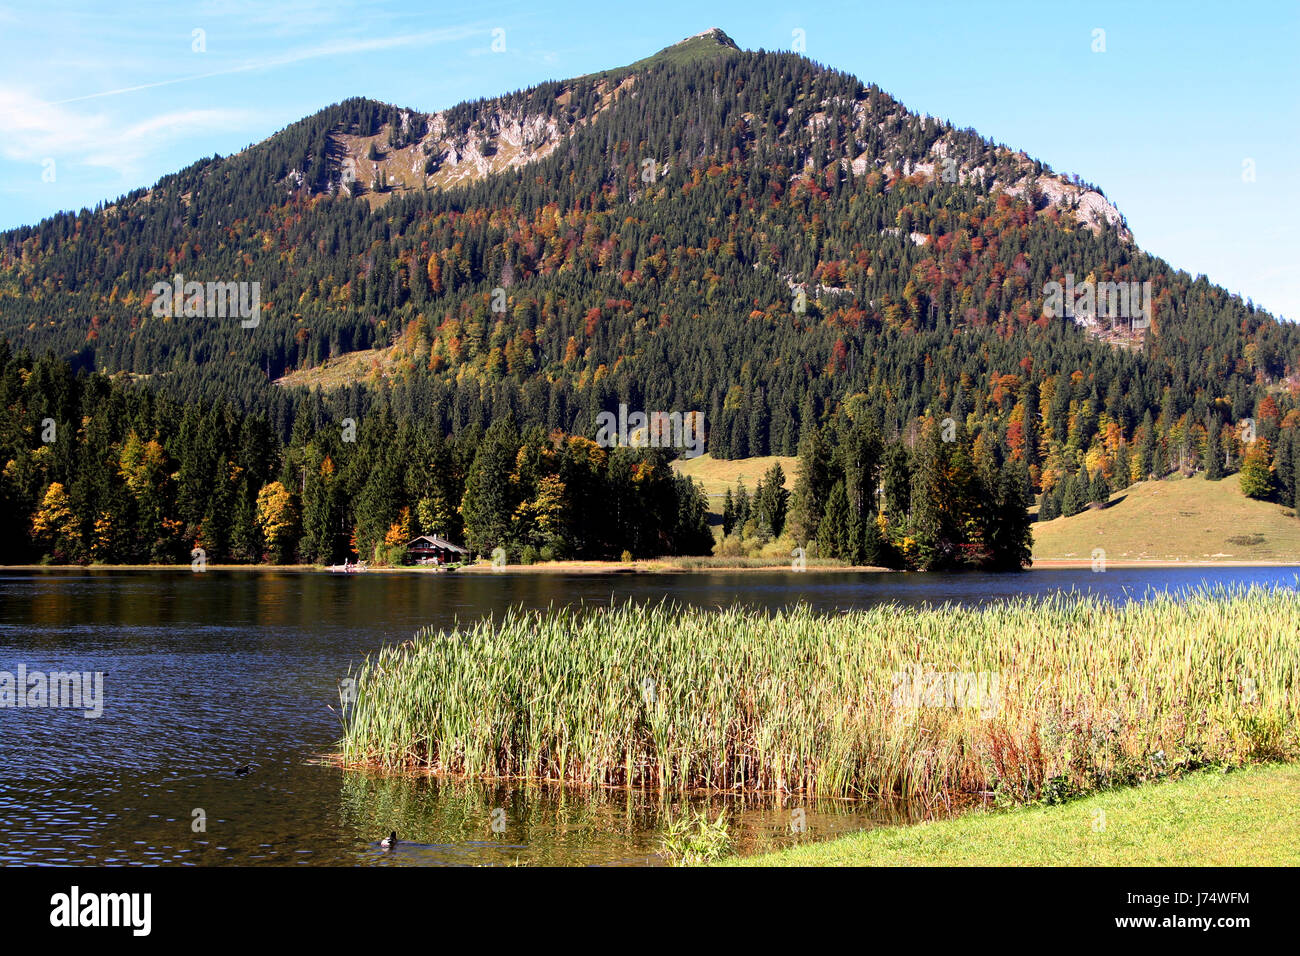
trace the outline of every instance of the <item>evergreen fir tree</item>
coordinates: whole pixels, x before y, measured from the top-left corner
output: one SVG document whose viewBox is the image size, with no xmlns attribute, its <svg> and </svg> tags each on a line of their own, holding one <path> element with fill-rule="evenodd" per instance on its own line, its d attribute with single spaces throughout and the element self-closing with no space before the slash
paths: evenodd
<svg viewBox="0 0 1300 956">
<path fill-rule="evenodd" d="M 735 519 L 737 534 L 742 536 L 751 516 L 751 501 L 742 479 L 738 479 L 734 499 Z"/>
<path fill-rule="evenodd" d="M 847 534 L 849 515 L 849 504 L 843 481 L 838 479 L 830 490 L 825 513 L 820 523 L 817 541 L 817 552 L 819 556 L 846 560 L 849 556 L 850 545 Z"/>
<path fill-rule="evenodd" d="M 1110 488 L 1102 468 L 1098 467 L 1093 473 L 1088 494 L 1090 503 L 1106 504 L 1109 500 L 1110 494 Z"/>
<path fill-rule="evenodd" d="M 944 448 L 939 439 L 938 423 L 931 419 L 923 431 L 914 454 L 910 494 L 912 506 L 909 527 L 916 546 L 918 567 L 922 570 L 932 570 L 940 567 L 949 561 L 951 544 L 948 534 L 946 509 L 951 505 L 951 491 L 945 479 Z"/>
<path fill-rule="evenodd" d="M 514 469 L 520 442 L 513 420 L 502 419 L 493 423 L 488 429 L 467 476 L 463 500 L 459 509 L 464 522 L 467 543 L 478 555 L 490 555 L 494 549 L 509 544 L 510 521 L 516 503 L 509 479 Z M 615 522 L 620 517 L 616 509 Z"/>
<path fill-rule="evenodd" d="M 1223 453 L 1220 440 L 1220 424 L 1217 416 L 1212 415 L 1207 424 L 1207 434 L 1205 458 L 1205 467 L 1206 479 L 1210 481 L 1220 481 L 1224 476 Z"/>
<path fill-rule="evenodd" d="M 1142 436 L 1138 448 L 1138 458 L 1141 476 L 1143 481 L 1147 480 L 1156 470 L 1157 447 L 1154 423 L 1149 409 L 1145 414 L 1142 423 Z"/>
<path fill-rule="evenodd" d="M 1087 491 L 1085 480 L 1082 475 L 1083 468 L 1066 478 L 1061 509 L 1062 516 L 1070 517 L 1078 514 L 1086 508 L 1087 502 Z"/>
<path fill-rule="evenodd" d="M 987 541 L 991 555 L 992 568 L 996 570 L 1021 570 L 1031 563 L 1033 538 L 1032 525 L 1023 491 L 1026 481 L 1025 476 L 1013 462 L 1007 461 L 1002 467 L 997 483 L 994 516 L 988 534 Z"/>
<path fill-rule="evenodd" d="M 1052 520 L 1059 516 L 1055 494 L 1050 490 L 1042 493 L 1039 504 L 1038 521 L 1043 522 Z"/>
</svg>

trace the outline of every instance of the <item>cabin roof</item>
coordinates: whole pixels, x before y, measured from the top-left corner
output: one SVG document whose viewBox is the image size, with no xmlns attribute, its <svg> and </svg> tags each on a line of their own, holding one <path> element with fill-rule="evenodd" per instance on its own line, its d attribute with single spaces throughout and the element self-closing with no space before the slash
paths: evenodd
<svg viewBox="0 0 1300 956">
<path fill-rule="evenodd" d="M 422 547 L 451 551 L 464 554 L 469 553 L 466 549 L 435 535 L 420 535 L 408 542 L 407 549 Z"/>
</svg>

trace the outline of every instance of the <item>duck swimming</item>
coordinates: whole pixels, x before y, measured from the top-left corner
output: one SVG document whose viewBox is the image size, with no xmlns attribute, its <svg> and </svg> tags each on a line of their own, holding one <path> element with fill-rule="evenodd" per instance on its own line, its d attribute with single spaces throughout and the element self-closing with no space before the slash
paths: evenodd
<svg viewBox="0 0 1300 956">
<path fill-rule="evenodd" d="M 395 831 L 392 831 L 388 837 L 384 838 L 380 842 L 380 848 L 389 849 L 395 846 L 398 842 Z"/>
</svg>

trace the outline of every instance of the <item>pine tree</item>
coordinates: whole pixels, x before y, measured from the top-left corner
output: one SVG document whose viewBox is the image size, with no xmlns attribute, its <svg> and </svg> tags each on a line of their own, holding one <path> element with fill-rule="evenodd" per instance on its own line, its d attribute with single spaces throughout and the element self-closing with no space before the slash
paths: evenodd
<svg viewBox="0 0 1300 956">
<path fill-rule="evenodd" d="M 1149 409 L 1144 416 L 1141 428 L 1142 436 L 1138 448 L 1138 458 L 1141 476 L 1144 481 L 1156 472 L 1156 464 L 1157 446 L 1154 423 Z"/>
<path fill-rule="evenodd" d="M 797 542 L 815 541 L 831 484 L 829 447 L 819 428 L 805 426 L 805 434 L 799 446 L 799 461 L 795 489 L 791 501 L 791 529 Z"/>
<path fill-rule="evenodd" d="M 701 486 L 693 479 L 685 475 L 677 474 L 674 478 L 676 497 L 678 503 L 675 526 L 672 534 L 671 553 L 683 555 L 707 555 L 713 552 L 714 538 L 708 523 L 707 500 Z"/>
<path fill-rule="evenodd" d="M 1292 466 L 1293 484 L 1291 505 L 1300 519 L 1300 438 L 1293 437 L 1292 446 Z"/>
<path fill-rule="evenodd" d="M 307 461 L 307 471 L 302 500 L 302 516 L 303 536 L 300 547 L 306 561 L 332 565 L 341 555 L 336 533 L 340 518 L 336 494 L 335 467 L 332 458 L 313 449 Z"/>
<path fill-rule="evenodd" d="M 1212 415 L 1207 424 L 1207 435 L 1205 457 L 1205 463 L 1206 479 L 1210 481 L 1220 481 L 1224 476 L 1223 453 L 1220 438 L 1220 424 L 1217 416 Z"/>
<path fill-rule="evenodd" d="M 997 482 L 994 517 L 986 539 L 991 553 L 990 558 L 992 568 L 996 570 L 1021 570 L 1031 563 L 1033 541 L 1032 524 L 1023 491 L 1027 478 L 1015 463 L 1008 461 L 1003 466 Z"/>
<path fill-rule="evenodd" d="M 1114 474 L 1117 491 L 1121 491 L 1129 487 L 1132 482 L 1131 474 L 1132 456 L 1129 445 L 1125 443 L 1120 445 L 1116 453 L 1115 468 Z"/>
<path fill-rule="evenodd" d="M 1039 504 L 1038 521 L 1043 522 L 1053 520 L 1059 516 L 1056 497 L 1051 489 L 1042 493 Z"/>
<path fill-rule="evenodd" d="M 772 536 L 779 536 L 784 529 L 790 494 L 784 487 L 785 475 L 780 463 L 776 461 L 765 474 L 756 492 L 755 504 L 760 526 L 766 528 Z"/>
<path fill-rule="evenodd" d="M 391 527 L 398 519 L 405 500 L 402 485 L 399 456 L 394 452 L 380 452 L 370 471 L 356 503 L 355 514 L 355 539 L 359 560 L 384 561 L 384 556 L 377 554 L 377 549 L 389 544 L 387 540 Z"/>
<path fill-rule="evenodd" d="M 901 440 L 893 443 L 885 457 L 884 478 L 885 512 L 892 524 L 902 526 L 906 521 L 910 513 L 911 467 L 907 450 Z"/>
<path fill-rule="evenodd" d="M 764 509 L 765 493 L 764 482 L 761 477 L 756 485 L 753 497 L 750 506 L 750 512 L 754 519 L 754 528 L 756 536 L 763 542 L 769 541 L 774 534 L 770 522 L 770 517 Z"/>
<path fill-rule="evenodd" d="M 1295 459 L 1293 446 L 1296 439 L 1295 429 L 1287 429 L 1279 432 L 1274 454 L 1274 471 L 1277 496 L 1281 502 L 1288 504 L 1294 501 L 1296 481 L 1297 477 L 1293 469 Z"/>
<path fill-rule="evenodd" d="M 1037 383 L 1031 380 L 1026 386 L 1023 395 L 1024 412 L 1022 424 L 1024 445 L 1024 458 L 1027 465 L 1039 464 L 1040 458 L 1040 452 L 1039 448 L 1040 438 L 1039 393 Z"/>
<path fill-rule="evenodd" d="M 1102 468 L 1098 467 L 1093 473 L 1088 494 L 1089 502 L 1103 504 L 1109 503 L 1110 489 Z"/>
<path fill-rule="evenodd" d="M 847 534 L 849 515 L 849 503 L 843 480 L 837 480 L 830 491 L 825 512 L 820 523 L 817 541 L 817 552 L 819 556 L 846 560 L 849 556 L 850 545 Z"/>
<path fill-rule="evenodd" d="M 464 520 L 466 539 L 471 549 L 482 555 L 488 555 L 496 548 L 509 544 L 510 521 L 515 505 L 509 477 L 513 472 L 521 441 L 513 421 L 501 418 L 488 428 L 467 475 L 464 494 L 459 510 Z M 623 516 L 615 513 L 616 522 Z"/>
<path fill-rule="evenodd" d="M 746 526 L 751 518 L 751 501 L 742 479 L 738 478 L 736 493 L 734 497 L 735 517 L 737 532 L 738 536 L 743 536 Z"/>
<path fill-rule="evenodd" d="M 263 553 L 263 543 L 256 519 L 255 491 L 251 490 L 251 483 L 247 478 L 241 477 L 237 484 L 234 495 L 234 510 L 231 534 L 231 555 L 236 561 L 244 563 L 256 563 L 261 561 Z"/>
<path fill-rule="evenodd" d="M 1087 502 L 1087 490 L 1084 479 L 1081 473 L 1083 468 L 1066 478 L 1061 509 L 1062 516 L 1070 517 L 1078 514 L 1086 508 Z"/>
<path fill-rule="evenodd" d="M 948 561 L 952 542 L 949 535 L 947 509 L 951 503 L 951 491 L 945 478 L 945 453 L 939 439 L 938 422 L 930 418 L 920 437 L 913 461 L 910 496 L 912 504 L 909 529 L 916 546 L 918 567 L 922 570 L 932 570 L 940 567 Z"/>
<path fill-rule="evenodd" d="M 877 522 L 877 490 L 880 479 L 880 445 L 872 427 L 855 422 L 844 437 L 839 457 L 850 509 L 848 534 L 852 550 L 852 560 L 857 564 L 878 563 L 882 557 Z"/>
</svg>

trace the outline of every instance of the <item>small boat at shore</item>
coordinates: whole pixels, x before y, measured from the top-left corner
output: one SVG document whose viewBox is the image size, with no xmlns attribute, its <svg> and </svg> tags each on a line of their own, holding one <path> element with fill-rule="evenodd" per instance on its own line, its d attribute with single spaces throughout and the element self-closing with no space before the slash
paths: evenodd
<svg viewBox="0 0 1300 956">
<path fill-rule="evenodd" d="M 345 561 L 343 564 L 330 566 L 329 570 L 334 573 L 360 573 L 368 570 L 367 566 L 365 562 L 349 563 Z"/>
</svg>

